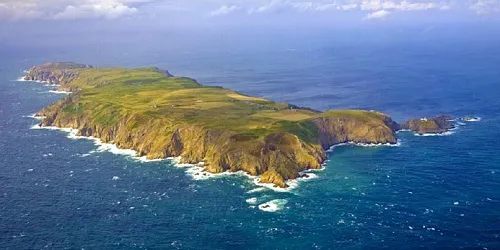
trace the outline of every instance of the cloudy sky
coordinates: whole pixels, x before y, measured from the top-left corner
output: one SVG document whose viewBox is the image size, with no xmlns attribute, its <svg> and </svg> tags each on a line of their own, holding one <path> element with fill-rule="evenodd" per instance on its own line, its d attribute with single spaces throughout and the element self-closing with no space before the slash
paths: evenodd
<svg viewBox="0 0 500 250">
<path fill-rule="evenodd" d="M 275 16 L 285 16 L 298 18 L 304 16 L 343 17 L 365 21 L 388 20 L 405 17 L 422 18 L 438 18 L 444 16 L 466 19 L 493 19 L 500 16 L 500 0 L 0 0 L 0 21 L 17 22 L 26 22 L 44 20 L 59 21 L 63 22 L 69 20 L 106 20 L 110 21 L 123 19 L 150 20 L 161 20 L 165 18 L 175 19 L 220 20 L 260 19 Z"/>
</svg>

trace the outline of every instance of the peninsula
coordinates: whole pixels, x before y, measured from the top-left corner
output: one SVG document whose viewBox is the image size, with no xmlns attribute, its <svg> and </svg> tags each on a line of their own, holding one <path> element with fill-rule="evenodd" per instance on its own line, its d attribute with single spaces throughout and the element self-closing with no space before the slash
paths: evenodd
<svg viewBox="0 0 500 250">
<path fill-rule="evenodd" d="M 353 110 L 332 110 L 324 112 L 245 95 L 222 87 L 204 86 L 192 79 L 174 76 L 157 68 L 126 69 L 122 68 L 95 68 L 89 65 L 64 62 L 60 63 L 47 63 L 29 68 L 24 79 L 58 85 L 59 90 L 68 91 L 73 93 L 38 112 L 37 116 L 43 117 L 39 126 L 51 126 L 78 129 L 80 135 L 100 138 L 104 142 L 114 143 L 120 148 L 136 150 L 140 156 L 146 156 L 149 160 L 171 157 L 181 157 L 183 163 L 203 163 L 205 171 L 214 173 L 243 171 L 251 175 L 260 176 L 261 183 L 272 183 L 280 187 L 287 187 L 286 181 L 300 177 L 300 172 L 309 169 L 319 169 L 326 158 L 326 150 L 334 145 L 349 142 L 371 144 L 397 144 L 396 130 L 407 129 L 420 133 L 440 133 L 452 128 L 449 117 L 410 121 L 404 125 L 399 125 L 387 115 L 375 111 Z"/>
</svg>

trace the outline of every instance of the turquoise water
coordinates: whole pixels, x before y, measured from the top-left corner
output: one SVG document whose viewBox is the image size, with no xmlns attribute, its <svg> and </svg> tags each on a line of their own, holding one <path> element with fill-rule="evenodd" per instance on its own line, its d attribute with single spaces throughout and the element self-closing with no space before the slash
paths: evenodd
<svg viewBox="0 0 500 250">
<path fill-rule="evenodd" d="M 0 66 L 0 247 L 7 249 L 234 249 L 351 249 L 374 248 L 406 249 L 413 248 L 500 248 L 500 144 L 497 139 L 500 135 L 500 49 L 494 39 L 483 40 L 462 36 L 447 40 L 434 36 L 414 43 L 410 40 L 368 41 L 342 41 L 333 36 L 318 35 L 315 43 L 298 39 L 268 38 L 244 43 L 239 40 L 229 41 L 216 36 L 202 40 L 209 47 L 200 47 L 196 42 L 165 45 L 161 37 L 150 38 L 151 46 L 139 46 L 138 40 L 120 44 L 79 44 L 38 47 L 26 43 L 3 46 Z M 315 172 L 317 178 L 302 182 L 290 192 L 277 192 L 267 189 L 250 192 L 257 187 L 245 176 L 227 176 L 194 181 L 185 171 L 168 162 L 139 162 L 129 157 L 100 151 L 92 141 L 70 139 L 65 132 L 30 129 L 37 121 L 26 117 L 63 96 L 48 92 L 50 88 L 37 83 L 12 81 L 21 75 L 23 69 L 47 60 L 72 60 L 102 66 L 159 66 L 167 68 L 174 74 L 191 76 L 205 84 L 226 86 L 242 92 L 320 109 L 347 107 L 377 109 L 391 114 L 399 121 L 409 118 L 447 113 L 457 116 L 474 115 L 482 118 L 481 122 L 467 123 L 450 136 L 418 137 L 410 133 L 400 133 L 401 147 L 368 147 L 344 146 L 333 149 L 323 171 Z M 275 212 L 260 211 L 256 206 L 274 200 L 281 209 Z M 255 205 L 246 201 L 256 197 Z"/>
</svg>

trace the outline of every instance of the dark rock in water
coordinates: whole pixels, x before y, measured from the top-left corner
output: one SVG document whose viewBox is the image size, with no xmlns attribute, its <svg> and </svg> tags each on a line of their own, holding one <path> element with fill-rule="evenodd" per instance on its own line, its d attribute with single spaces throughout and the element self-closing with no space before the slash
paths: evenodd
<svg viewBox="0 0 500 250">
<path fill-rule="evenodd" d="M 410 120 L 400 127 L 401 129 L 405 129 L 413 131 L 419 134 L 439 134 L 444 133 L 454 128 L 454 126 L 451 122 L 454 118 L 448 115 L 442 115 L 437 117 L 431 118 L 426 118 L 414 119 Z"/>
</svg>

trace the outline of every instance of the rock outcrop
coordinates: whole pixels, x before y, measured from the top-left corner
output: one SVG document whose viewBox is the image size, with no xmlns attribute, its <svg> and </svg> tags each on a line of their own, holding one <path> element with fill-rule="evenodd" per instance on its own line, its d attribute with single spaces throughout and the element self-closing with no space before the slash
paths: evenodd
<svg viewBox="0 0 500 250">
<path fill-rule="evenodd" d="M 37 81 L 46 82 L 50 84 L 61 84 L 62 81 L 68 81 L 75 77 L 75 70 L 78 69 L 93 68 L 89 65 L 68 62 L 64 62 L 56 63 L 50 62 L 38 66 L 34 66 L 28 70 L 28 72 L 24 78 L 24 80 L 31 81 Z"/>
<path fill-rule="evenodd" d="M 431 118 L 426 118 L 414 119 L 410 120 L 400 127 L 403 129 L 410 130 L 419 134 L 439 134 L 444 133 L 455 127 L 451 122 L 454 118 L 448 115 L 442 115 L 437 117 Z"/>
</svg>

